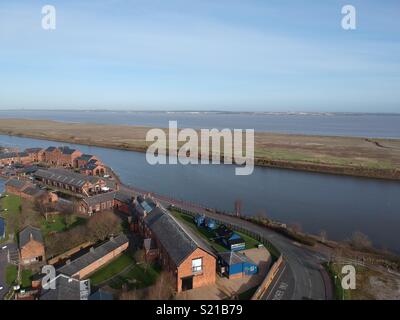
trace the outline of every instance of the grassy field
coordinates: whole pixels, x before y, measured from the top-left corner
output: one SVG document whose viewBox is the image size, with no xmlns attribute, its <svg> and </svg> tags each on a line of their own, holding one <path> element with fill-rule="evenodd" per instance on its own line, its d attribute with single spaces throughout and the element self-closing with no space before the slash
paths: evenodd
<svg viewBox="0 0 400 320">
<path fill-rule="evenodd" d="M 32 283 L 31 276 L 32 278 L 32 271 L 30 270 L 22 270 L 21 275 L 21 287 L 23 288 L 27 288 L 31 287 Z"/>
<path fill-rule="evenodd" d="M 118 274 L 128 267 L 130 265 L 134 263 L 134 260 L 129 254 L 125 253 L 118 257 L 114 260 L 110 262 L 99 270 L 95 272 L 91 277 L 90 275 L 91 284 L 93 285 L 97 285 L 105 281 L 110 279 Z"/>
<path fill-rule="evenodd" d="M 187 214 L 172 210 L 172 214 L 178 219 L 184 223 L 205 240 L 209 243 L 209 245 L 213 248 L 218 252 L 223 252 L 228 251 L 228 249 L 216 241 L 214 240 L 215 236 L 214 232 L 209 230 L 205 228 L 198 228 L 193 219 L 193 217 Z M 259 243 L 258 241 L 242 233 L 236 232 L 242 237 L 246 244 L 246 249 L 251 249 L 256 247 Z"/>
<path fill-rule="evenodd" d="M 10 286 L 14 284 L 17 278 L 17 267 L 13 265 L 8 265 L 6 269 L 6 282 L 8 286 Z"/>
<path fill-rule="evenodd" d="M 156 281 L 161 271 L 159 267 L 152 265 L 134 265 L 130 270 L 125 273 L 114 278 L 109 284 L 112 288 L 117 289 L 121 289 L 125 284 L 128 290 L 145 288 L 155 284 Z"/>
<path fill-rule="evenodd" d="M 6 235 L 4 241 L 8 239 L 10 235 L 15 235 L 18 231 L 20 220 L 21 209 L 22 209 L 21 205 L 21 201 L 20 197 L 12 195 L 7 195 L 0 199 L 0 210 L 1 208 L 0 216 L 4 218 L 6 223 Z M 3 211 L 6 209 L 8 211 Z"/>
<path fill-rule="evenodd" d="M 392 179 L 400 179 L 400 141 L 389 139 L 373 139 L 354 137 L 336 137 L 278 134 L 262 132 L 257 132 L 255 136 L 255 161 L 256 165 L 320 172 L 363 176 Z M 68 123 L 44 120 L 4 119 L 0 119 L 0 134 L 12 135 L 82 144 L 144 152 L 150 144 L 145 141 L 146 134 L 150 128 L 118 125 L 111 125 Z"/>
</svg>

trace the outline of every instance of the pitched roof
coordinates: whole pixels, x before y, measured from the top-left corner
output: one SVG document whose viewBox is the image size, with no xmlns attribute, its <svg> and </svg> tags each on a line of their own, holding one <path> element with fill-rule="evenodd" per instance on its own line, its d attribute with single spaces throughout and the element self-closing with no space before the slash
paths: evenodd
<svg viewBox="0 0 400 320">
<path fill-rule="evenodd" d="M 56 147 L 52 146 L 49 147 L 44 151 L 51 152 L 57 149 Z"/>
<path fill-rule="evenodd" d="M 106 255 L 111 252 L 125 244 L 129 241 L 127 237 L 123 234 L 122 234 L 114 238 L 91 250 L 68 264 L 64 265 L 56 271 L 67 276 L 72 276 L 79 272 L 79 271 L 93 263 Z"/>
<path fill-rule="evenodd" d="M 174 218 L 171 215 L 168 211 L 157 207 L 145 216 L 145 222 L 152 232 L 161 243 L 164 248 L 168 253 L 170 257 L 174 262 L 177 267 L 193 252 L 197 249 L 200 248 L 213 255 L 211 248 L 193 233 L 181 224 Z"/>
<path fill-rule="evenodd" d="M 119 201 L 124 203 L 129 204 L 132 202 L 132 197 L 133 199 L 134 195 L 130 193 L 124 191 L 118 190 L 115 194 L 115 199 Z"/>
<path fill-rule="evenodd" d="M 43 238 L 40 229 L 32 227 L 33 226 L 27 226 L 26 228 L 22 230 L 19 234 L 19 243 L 20 247 L 23 247 L 33 239 L 34 240 L 38 242 L 43 244 Z"/>
<path fill-rule="evenodd" d="M 76 151 L 78 150 L 75 149 L 71 149 L 71 148 L 67 146 L 65 146 L 57 148 L 60 150 L 62 154 L 69 155 L 70 155 Z"/>
<path fill-rule="evenodd" d="M 91 160 L 94 156 L 89 154 L 84 154 L 82 155 L 75 160 L 80 160 L 87 161 Z"/>
<path fill-rule="evenodd" d="M 16 188 L 20 190 L 25 187 L 26 183 L 26 181 L 20 180 L 15 178 L 11 178 L 5 182 L 5 186 L 8 186 Z"/>
<path fill-rule="evenodd" d="M 88 176 L 70 171 L 65 169 L 51 169 L 43 170 L 45 169 L 40 169 L 34 173 L 35 177 L 43 178 L 58 182 L 63 183 L 77 187 L 82 187 L 85 183 L 89 182 L 93 184 L 97 183 L 101 180 L 100 177 Z"/>
<path fill-rule="evenodd" d="M 246 262 L 253 263 L 248 257 L 243 254 L 235 252 L 236 251 L 230 251 L 228 252 L 223 252 L 218 254 L 223 261 L 227 264 L 230 265 L 245 263 Z"/>
<path fill-rule="evenodd" d="M 82 292 L 81 283 L 82 281 L 68 277 L 64 275 L 59 275 L 54 279 L 50 281 L 56 281 L 55 289 L 42 289 L 41 293 L 40 300 L 87 300 L 87 296 L 90 292 L 90 288 L 88 288 L 87 295 Z"/>
<path fill-rule="evenodd" d="M 24 150 L 26 151 L 24 152 L 31 153 L 37 153 L 43 150 L 42 148 L 28 148 Z"/>
<path fill-rule="evenodd" d="M 28 157 L 29 155 L 28 153 L 24 152 L 10 152 L 8 153 L 0 153 L 0 159 L 6 159 L 22 157 Z"/>
<path fill-rule="evenodd" d="M 105 192 L 107 193 L 102 193 L 94 196 L 83 198 L 82 201 L 84 201 L 88 206 L 92 206 L 114 200 L 115 194 L 117 192 Z"/>
</svg>

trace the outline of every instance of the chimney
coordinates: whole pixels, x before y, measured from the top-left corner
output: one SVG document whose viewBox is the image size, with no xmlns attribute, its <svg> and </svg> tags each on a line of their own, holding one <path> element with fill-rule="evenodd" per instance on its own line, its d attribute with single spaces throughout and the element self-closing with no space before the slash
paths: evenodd
<svg viewBox="0 0 400 320">
<path fill-rule="evenodd" d="M 66 265 L 70 265 L 71 261 L 72 260 L 68 259 L 67 258 Z"/>
<path fill-rule="evenodd" d="M 91 253 L 94 253 L 95 252 L 95 248 L 93 247 L 91 247 L 90 250 Z"/>
</svg>

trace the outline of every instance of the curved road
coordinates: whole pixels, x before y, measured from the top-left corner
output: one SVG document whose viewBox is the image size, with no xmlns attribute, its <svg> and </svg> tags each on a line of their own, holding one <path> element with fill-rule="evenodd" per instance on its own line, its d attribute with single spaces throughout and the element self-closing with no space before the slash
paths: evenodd
<svg viewBox="0 0 400 320">
<path fill-rule="evenodd" d="M 283 266 L 273 282 L 267 291 L 263 296 L 263 299 L 270 300 L 301 300 L 305 299 L 320 300 L 328 300 L 332 299 L 332 288 L 329 276 L 320 263 L 327 261 L 327 257 L 322 254 L 314 252 L 303 246 L 269 229 L 254 224 L 232 216 L 223 215 L 210 212 L 199 206 L 176 200 L 135 188 L 131 187 L 120 187 L 130 192 L 151 194 L 156 199 L 162 203 L 168 205 L 173 205 L 189 211 L 202 213 L 211 218 L 214 218 L 224 222 L 244 228 L 265 238 L 269 241 L 283 254 L 285 262 Z"/>
</svg>

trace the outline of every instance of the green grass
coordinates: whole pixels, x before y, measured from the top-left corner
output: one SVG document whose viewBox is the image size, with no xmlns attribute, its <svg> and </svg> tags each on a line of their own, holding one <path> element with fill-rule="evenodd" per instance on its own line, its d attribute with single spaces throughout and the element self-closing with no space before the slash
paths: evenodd
<svg viewBox="0 0 400 320">
<path fill-rule="evenodd" d="M 332 263 L 324 263 L 323 265 L 328 272 L 331 278 L 334 287 L 334 291 L 335 299 L 338 300 L 351 300 L 351 297 L 350 290 L 345 290 L 342 288 L 341 281 L 341 277 L 340 266 Z"/>
<path fill-rule="evenodd" d="M 10 233 L 15 235 L 18 230 L 19 223 L 19 219 L 21 208 L 21 201 L 20 197 L 13 195 L 9 195 L 1 198 L 0 201 L 0 210 L 1 208 L 0 216 L 4 218 L 6 223 L 6 234 L 4 239 L 0 241 L 0 243 L 8 240 Z M 2 210 L 7 209 L 7 212 Z"/>
<path fill-rule="evenodd" d="M 118 276 L 111 280 L 110 286 L 115 289 L 121 289 L 123 285 L 127 286 L 128 290 L 145 288 L 155 284 L 156 281 L 160 274 L 160 267 L 153 265 L 134 265 L 130 270 L 123 274 Z"/>
<path fill-rule="evenodd" d="M 205 228 L 198 228 L 194 221 L 193 217 L 190 215 L 173 210 L 171 212 L 175 217 L 183 222 L 204 239 L 218 252 L 224 252 L 228 250 L 227 248 L 216 241 L 212 240 L 216 237 L 215 236 L 214 232 L 209 230 Z M 240 232 L 234 231 L 238 234 L 244 239 L 246 245 L 246 249 L 252 249 L 257 247 L 260 242 L 251 237 L 244 234 Z"/>
<path fill-rule="evenodd" d="M 23 270 L 21 273 L 21 287 L 23 288 L 27 288 L 31 287 L 32 283 L 31 276 L 32 278 L 32 271 L 30 270 Z"/>
<path fill-rule="evenodd" d="M 12 265 L 8 265 L 6 269 L 6 282 L 8 286 L 10 286 L 14 284 L 16 282 L 17 276 L 18 271 L 16 266 Z"/>
<path fill-rule="evenodd" d="M 134 260 L 129 254 L 125 253 L 124 253 L 100 269 L 90 276 L 91 284 L 93 285 L 97 285 L 105 281 L 110 279 L 118 274 L 128 267 L 128 266 L 134 262 Z"/>
<path fill-rule="evenodd" d="M 65 230 L 67 226 L 66 226 L 64 217 L 60 215 L 56 215 L 52 216 L 49 216 L 48 220 L 44 219 L 42 221 L 41 225 L 41 229 L 43 233 L 46 237 L 49 233 L 57 232 L 61 232 Z"/>
</svg>

